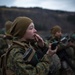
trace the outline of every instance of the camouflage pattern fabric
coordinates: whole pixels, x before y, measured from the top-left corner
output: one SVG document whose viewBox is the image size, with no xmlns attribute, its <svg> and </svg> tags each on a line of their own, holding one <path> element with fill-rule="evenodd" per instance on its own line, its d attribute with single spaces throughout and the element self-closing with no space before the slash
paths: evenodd
<svg viewBox="0 0 75 75">
<path fill-rule="evenodd" d="M 61 41 L 60 43 L 58 44 L 58 52 L 65 49 L 65 50 L 68 54 L 69 56 L 73 58 L 74 56 L 73 55 L 74 55 L 74 49 L 72 47 L 69 47 L 67 49 L 66 44 L 62 43 Z M 67 64 L 67 63 L 66 64 L 61 64 L 62 67 L 63 67 L 63 71 L 65 71 L 65 74 L 67 75 L 68 73 L 66 74 L 66 72 L 68 72 L 68 70 L 67 69 L 70 69 L 71 72 L 71 70 Z M 47 40 L 48 44 L 50 41 L 51 43 L 55 41 L 60 41 L 61 38 L 58 39 L 58 38 L 52 37 L 50 40 Z M 61 61 L 61 63 L 63 63 L 64 61 Z M 64 73 L 62 72 L 62 75 L 64 75 Z M 72 59 L 71 59 L 72 62 Z M 61 54 L 62 55 L 62 53 Z M 64 70 L 64 69 L 66 69 Z M 63 65 L 63 66 L 62 65 Z M 66 71 L 67 70 L 67 71 Z"/>
<path fill-rule="evenodd" d="M 51 68 L 50 66 L 50 73 L 52 73 L 52 75 L 59 75 L 59 71 L 61 67 L 61 64 L 60 59 L 57 54 L 55 54 L 51 57 L 53 64 Z M 46 45 L 48 46 L 50 42 L 54 41 L 52 39 L 51 41 L 52 38 L 49 39 L 51 40 L 45 40 Z M 50 74 L 49 73 L 49 75 L 50 75 Z"/>
<path fill-rule="evenodd" d="M 6 48 L 8 48 L 8 46 L 7 42 L 5 38 L 0 37 L 0 56 L 6 52 Z"/>
<path fill-rule="evenodd" d="M 47 75 L 49 71 L 49 68 L 52 64 L 50 59 L 51 57 L 46 54 L 42 57 L 42 59 L 38 62 L 36 66 L 32 66 L 32 65 L 28 63 L 27 65 L 25 62 L 25 60 L 23 60 L 24 56 L 24 54 L 26 51 L 26 49 L 27 51 L 30 46 L 31 48 L 31 45 L 27 44 L 24 42 L 22 43 L 25 45 L 25 49 L 24 49 L 19 46 L 17 47 L 13 47 L 10 52 L 7 59 L 7 65 L 8 69 L 9 69 L 14 72 L 15 75 Z M 34 51 L 33 47 L 32 48 Z"/>
</svg>

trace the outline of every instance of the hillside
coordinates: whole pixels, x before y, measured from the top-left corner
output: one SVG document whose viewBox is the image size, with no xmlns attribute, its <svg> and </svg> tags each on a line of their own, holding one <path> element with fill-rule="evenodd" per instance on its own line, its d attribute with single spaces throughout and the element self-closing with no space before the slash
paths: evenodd
<svg viewBox="0 0 75 75">
<path fill-rule="evenodd" d="M 54 11 L 56 10 L 51 10 L 39 8 L 38 7 L 32 8 L 24 8 L 10 7 L 11 8 L 4 6 L 0 6 L 0 29 L 4 28 L 4 25 L 7 20 L 9 20 L 13 21 L 16 17 L 21 16 L 26 16 L 31 18 L 31 20 L 32 18 L 34 22 L 37 29 L 38 30 L 43 31 L 47 30 L 45 31 L 49 31 L 51 27 L 55 26 L 53 25 L 58 25 L 62 27 L 64 33 L 65 32 L 70 32 L 75 30 L 75 12 L 60 11 L 58 10 Z"/>
</svg>

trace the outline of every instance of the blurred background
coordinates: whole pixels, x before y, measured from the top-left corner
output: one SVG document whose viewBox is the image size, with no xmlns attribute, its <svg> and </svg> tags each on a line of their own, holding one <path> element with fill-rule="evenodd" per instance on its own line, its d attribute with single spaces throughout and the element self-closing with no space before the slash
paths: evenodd
<svg viewBox="0 0 75 75">
<path fill-rule="evenodd" d="M 4 25 L 6 21 L 11 20 L 9 21 L 13 21 L 16 17 L 21 16 L 26 16 L 31 18 L 34 22 L 36 28 L 43 38 L 44 37 L 49 36 L 50 34 L 50 30 L 53 26 L 57 25 L 61 26 L 62 30 L 63 33 L 66 34 L 71 33 L 75 31 L 75 0 L 0 0 L 0 33 L 3 33 L 5 29 Z"/>
</svg>

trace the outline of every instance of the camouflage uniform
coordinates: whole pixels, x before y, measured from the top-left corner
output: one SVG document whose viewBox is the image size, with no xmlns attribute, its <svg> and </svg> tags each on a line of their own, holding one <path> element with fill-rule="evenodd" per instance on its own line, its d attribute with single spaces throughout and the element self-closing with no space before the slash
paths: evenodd
<svg viewBox="0 0 75 75">
<path fill-rule="evenodd" d="M 20 38 L 22 38 L 25 33 L 27 28 L 32 21 L 30 18 L 24 17 L 19 17 L 15 19 L 12 26 L 10 30 L 10 34 L 15 38 L 13 41 L 13 43 L 8 51 L 6 57 L 7 58 L 6 62 L 7 60 L 6 64 L 7 62 L 6 67 L 7 67 L 6 70 L 7 75 L 47 75 L 49 71 L 49 67 L 52 65 L 51 58 L 49 55 L 45 54 L 43 55 L 41 59 L 40 60 L 37 53 L 38 49 L 37 52 L 32 45 L 31 46 L 30 42 L 24 40 L 20 40 Z"/>
<path fill-rule="evenodd" d="M 61 42 L 61 37 L 62 39 L 61 35 L 59 39 L 56 35 L 55 37 L 56 32 L 61 32 L 61 27 L 57 26 L 54 26 L 51 30 L 52 38 L 48 41 L 52 43 L 53 42 L 58 41 L 58 43 L 59 41 L 57 54 L 60 58 L 61 62 L 61 66 L 62 74 L 64 74 L 64 72 L 63 72 L 64 70 L 66 75 L 68 75 L 66 73 L 69 71 L 67 71 L 69 67 L 64 59 L 66 57 L 63 57 L 63 55 L 66 56 L 69 58 L 71 55 L 72 57 L 73 51 L 74 51 L 72 47 L 68 47 L 66 44 L 66 43 Z M 68 52 L 71 52 L 69 56 Z M 66 54 L 67 55 L 65 55 L 65 54 Z"/>
<path fill-rule="evenodd" d="M 5 34 L 0 34 L 0 65 L 1 63 L 1 57 L 5 52 L 6 54 L 7 48 L 12 44 L 10 43 L 9 42 L 10 39 L 11 41 L 10 36 L 8 36 L 9 34 L 9 30 L 12 24 L 12 22 L 11 21 L 7 21 L 5 24 L 5 31 L 6 29 Z M 8 37 L 9 37 L 9 38 L 8 39 Z"/>
<path fill-rule="evenodd" d="M 24 46 L 25 48 L 24 49 L 22 48 L 18 45 L 19 46 L 14 46 L 14 44 L 12 49 L 13 50 L 11 50 L 7 60 L 7 65 L 8 69 L 6 70 L 10 70 L 16 75 L 47 75 L 49 71 L 49 67 L 52 63 L 51 64 L 50 57 L 46 54 L 44 55 L 41 60 L 39 60 L 35 51 L 33 48 L 34 47 L 30 47 L 32 46 L 23 42 L 20 43 L 26 45 Z M 34 55 L 30 55 L 27 59 L 24 59 L 24 53 L 26 53 L 26 52 L 29 48 L 32 49 L 32 54 Z"/>
<path fill-rule="evenodd" d="M 0 34 L 0 56 L 6 52 L 6 50 L 10 44 L 8 43 L 10 42 L 8 42 L 10 38 L 8 38 L 9 32 L 9 30 L 11 26 L 12 22 L 11 21 L 7 21 L 5 24 L 5 30 L 6 28 L 5 34 Z"/>
</svg>

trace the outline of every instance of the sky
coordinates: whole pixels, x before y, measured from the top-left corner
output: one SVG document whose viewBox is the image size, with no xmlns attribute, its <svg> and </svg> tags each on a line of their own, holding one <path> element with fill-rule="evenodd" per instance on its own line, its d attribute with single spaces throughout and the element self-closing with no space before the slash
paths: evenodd
<svg viewBox="0 0 75 75">
<path fill-rule="evenodd" d="M 26 7 L 24 8 L 31 7 L 40 7 L 46 9 L 57 10 L 70 11 L 75 12 L 75 0 L 0 0 L 0 6 L 6 6 L 10 7 L 14 6 L 19 7 Z"/>
</svg>

